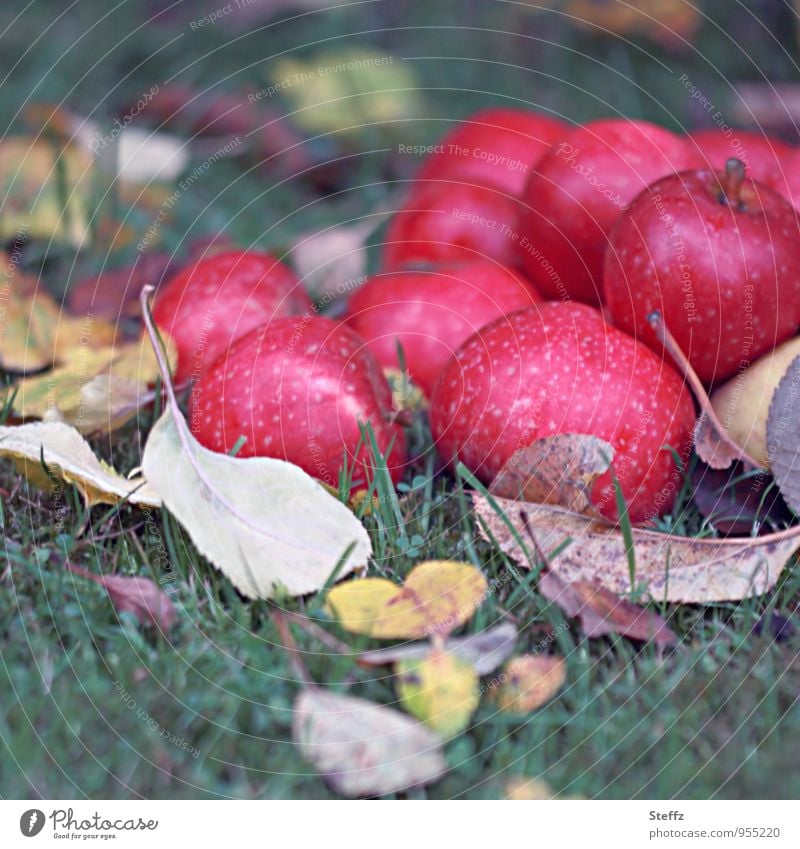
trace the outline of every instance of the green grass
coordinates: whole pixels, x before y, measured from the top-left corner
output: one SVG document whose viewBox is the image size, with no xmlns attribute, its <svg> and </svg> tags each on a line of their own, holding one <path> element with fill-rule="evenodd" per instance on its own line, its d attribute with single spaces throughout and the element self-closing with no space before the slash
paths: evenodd
<svg viewBox="0 0 800 849">
<path fill-rule="evenodd" d="M 153 515 L 153 524 L 131 507 L 86 509 L 70 488 L 54 499 L 32 489 L 5 463 L 1 464 L 3 565 L 0 575 L 0 796 L 306 798 L 332 795 L 299 756 L 290 739 L 291 705 L 299 690 L 265 602 L 245 602 L 217 572 L 199 558 L 178 525 L 166 515 Z M 800 598 L 800 570 L 794 565 L 771 594 L 757 600 L 705 607 L 656 605 L 682 639 L 677 650 L 666 654 L 616 637 L 588 641 L 536 589 L 535 573 L 521 569 L 479 536 L 461 485 L 438 474 L 424 423 L 416 422 L 410 438 L 421 457 L 395 497 L 378 474 L 379 510 L 366 518 L 376 553 L 373 573 L 399 579 L 416 563 L 427 558 L 461 558 L 480 566 L 498 587 L 465 628 L 469 633 L 491 626 L 506 611 L 520 624 L 519 652 L 531 649 L 549 633 L 568 664 L 568 684 L 552 703 L 524 719 L 498 714 L 485 697 L 469 729 L 446 746 L 450 772 L 414 797 L 498 797 L 513 776 L 544 777 L 558 793 L 610 798 L 798 797 L 800 784 L 792 742 L 800 735 L 800 632 L 780 642 L 753 629 L 764 617 L 792 614 Z M 20 62 L 0 93 L 0 115 L 12 128 L 21 126 L 17 110 L 26 99 L 66 100 L 78 112 L 114 115 L 112 106 L 172 77 L 214 90 L 261 87 L 267 79 L 264 58 L 281 50 L 314 53 L 313 43 L 332 38 L 331 45 L 366 44 L 418 59 L 413 63 L 428 101 L 428 116 L 413 131 L 431 139 L 442 129 L 434 116 L 461 114 L 488 103 L 520 98 L 578 120 L 619 112 L 678 127 L 695 120 L 683 89 L 661 63 L 677 61 L 653 45 L 592 38 L 551 15 L 534 23 L 516 8 L 493 4 L 433 4 L 369 3 L 336 13 L 301 17 L 228 45 L 230 34 L 216 26 L 190 38 L 175 19 L 141 32 L 134 3 L 105 20 L 106 4 L 82 3 L 24 56 L 24 50 L 60 12 L 64 4 L 40 2 L 0 40 L 3 72 Z M 362 214 L 385 197 L 386 158 L 365 154 L 341 178 L 345 191 L 320 201 L 304 184 L 280 183 L 238 161 L 220 161 L 192 188 L 162 231 L 166 249 L 180 252 L 191 235 L 223 231 L 242 244 L 281 249 L 296 232 Z M 712 22 L 678 63 L 723 107 L 730 96 L 727 76 L 792 80 L 796 55 L 787 26 L 785 55 L 740 12 L 727 31 L 747 31 L 748 60 Z M 160 636 L 115 613 L 102 589 L 64 568 L 66 557 L 96 571 L 164 577 L 158 566 L 160 545 L 168 550 L 179 622 L 168 636 Z M 388 669 L 366 670 L 295 628 L 310 673 L 324 685 L 391 705 L 396 697 Z M 136 466 L 152 416 L 147 414 L 120 433 L 93 441 L 98 451 L 124 471 Z M 46 252 L 45 279 L 56 292 L 76 276 L 70 253 L 31 245 L 30 264 Z M 374 643 L 347 635 L 325 619 L 320 596 L 286 603 L 287 608 L 318 617 L 322 626 L 357 649 Z M 663 528 L 709 534 L 684 492 L 673 516 L 664 519 Z M 109 258 L 97 251 L 81 256 L 79 269 L 100 268 Z M 0 33 L 18 10 L 3 4 Z M 132 211 L 131 221 L 145 231 L 151 219 Z M 710 3 L 707 11 L 727 14 L 728 4 Z M 453 29 L 453 20 L 469 20 L 475 29 Z M 131 259 L 131 248 L 112 257 L 116 263 Z M 89 44 L 78 39 L 94 24 Z"/>
</svg>

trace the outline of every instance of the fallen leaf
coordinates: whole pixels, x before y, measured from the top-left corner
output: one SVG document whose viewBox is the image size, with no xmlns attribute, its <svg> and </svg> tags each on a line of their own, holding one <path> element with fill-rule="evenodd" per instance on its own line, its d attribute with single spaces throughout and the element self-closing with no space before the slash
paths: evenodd
<svg viewBox="0 0 800 849">
<path fill-rule="evenodd" d="M 513 651 L 517 636 L 516 628 L 510 623 L 502 623 L 494 627 L 475 634 L 449 639 L 444 643 L 444 649 L 450 654 L 473 667 L 479 675 L 484 675 L 492 672 L 508 659 Z M 421 641 L 364 652 L 357 656 L 357 660 L 360 664 L 368 666 L 379 666 L 406 660 L 418 660 L 427 656 L 431 650 L 430 643 Z"/>
<path fill-rule="evenodd" d="M 785 531 L 757 537 L 714 539 L 684 538 L 633 527 L 636 587 L 644 589 L 651 599 L 680 603 L 700 603 L 742 599 L 763 594 L 773 587 L 787 562 L 800 544 L 800 525 Z M 549 557 L 551 570 L 568 582 L 583 580 L 603 586 L 612 592 L 622 594 L 629 593 L 631 580 L 625 542 L 620 531 L 612 526 L 557 507 L 495 498 L 495 503 L 505 518 L 498 515 L 485 497 L 475 493 L 473 501 L 481 533 L 488 540 L 494 539 L 504 552 L 524 566 L 530 564 L 519 540 L 527 541 L 533 533 L 540 549 Z"/>
<path fill-rule="evenodd" d="M 113 347 L 92 348 L 86 345 L 69 352 L 69 361 L 48 372 L 18 381 L 12 407 L 15 413 L 22 418 L 40 418 L 52 421 L 61 421 L 71 425 L 84 434 L 100 431 L 110 432 L 123 425 L 154 398 L 148 387 L 155 382 L 160 372 L 150 342 L 144 337 L 138 341 Z M 174 342 L 164 335 L 164 343 L 170 363 L 174 364 L 177 358 Z"/>
<path fill-rule="evenodd" d="M 301 692 L 294 705 L 293 736 L 303 755 L 336 791 L 347 797 L 378 796 L 400 792 L 435 781 L 446 772 L 447 766 L 439 739 L 433 731 L 400 712 L 359 698 L 327 692 L 317 687 L 308 687 Z"/>
<path fill-rule="evenodd" d="M 727 469 L 739 459 L 739 451 L 733 450 L 729 442 L 721 437 L 719 428 L 714 425 L 706 415 L 700 415 L 695 425 L 693 435 L 693 446 L 699 458 L 712 469 L 719 470 Z"/>
<path fill-rule="evenodd" d="M 800 356 L 792 361 L 774 392 L 770 406 L 767 424 L 767 446 L 771 469 L 779 489 L 788 506 L 796 513 L 800 512 Z"/>
<path fill-rule="evenodd" d="M 154 180 L 169 182 L 176 180 L 189 164 L 189 151 L 188 142 L 170 134 L 132 127 L 128 127 L 119 134 L 116 151 L 117 163 L 117 179 L 123 182 L 148 183 Z"/>
<path fill-rule="evenodd" d="M 61 145 L 43 138 L 13 136 L 0 140 L 0 183 L 3 193 L 2 215 L 0 219 L 0 239 L 5 241 L 17 238 L 22 234 L 27 238 L 67 242 L 77 247 L 85 247 L 90 241 L 89 223 L 91 212 L 89 201 L 93 190 L 93 160 L 89 151 L 76 144 Z"/>
<path fill-rule="evenodd" d="M 396 665 L 396 687 L 399 698 L 406 710 L 442 736 L 448 738 L 455 736 L 466 728 L 479 702 L 478 675 L 475 669 L 445 650 L 433 648 L 425 658 L 417 660 L 401 660 Z"/>
<path fill-rule="evenodd" d="M 533 801 L 542 801 L 555 799 L 556 795 L 548 783 L 542 779 L 538 778 L 528 778 L 522 776 L 509 779 L 506 785 L 505 792 L 506 800 Z"/>
<path fill-rule="evenodd" d="M 167 594 L 150 579 L 136 576 L 106 575 L 97 575 L 88 570 L 73 564 L 66 564 L 69 570 L 100 585 L 107 591 L 110 601 L 119 613 L 127 612 L 133 614 L 140 623 L 147 625 L 151 624 L 164 631 L 169 630 L 173 625 L 177 615 L 176 608 Z"/>
<path fill-rule="evenodd" d="M 552 699 L 562 687 L 566 679 L 566 661 L 561 657 L 528 654 L 513 658 L 504 668 L 500 684 L 494 692 L 494 698 L 502 711 L 517 713 L 529 713 L 537 709 Z"/>
<path fill-rule="evenodd" d="M 56 363 L 79 358 L 88 350 L 113 344 L 116 336 L 116 329 L 114 325 L 88 314 L 81 316 L 74 316 L 62 310 L 47 293 L 40 289 L 34 294 L 21 297 L 10 297 L 3 306 L 2 330 L 0 334 L 0 364 L 5 370 L 15 372 L 33 372 Z"/>
<path fill-rule="evenodd" d="M 767 421 L 772 398 L 779 383 L 791 364 L 800 354 L 800 337 L 795 337 L 777 347 L 714 391 L 709 401 L 730 437 L 762 466 L 767 467 L 769 463 L 767 440 Z"/>
<path fill-rule="evenodd" d="M 346 630 L 380 639 L 409 639 L 429 637 L 438 634 L 446 636 L 469 619 L 483 600 L 487 591 L 487 584 L 484 574 L 469 564 L 450 561 L 426 561 L 413 568 L 401 587 L 384 578 L 367 578 L 351 581 L 334 588 L 328 595 L 327 608 Z"/>
<path fill-rule="evenodd" d="M 349 509 L 300 468 L 283 460 L 263 457 L 237 458 L 207 450 L 192 436 L 185 421 L 169 408 L 154 426 L 145 445 L 142 467 L 149 484 L 161 495 L 164 504 L 187 531 L 198 550 L 246 596 L 252 598 L 271 598 L 280 587 L 291 595 L 303 595 L 321 589 L 349 549 L 349 554 L 339 572 L 340 577 L 366 565 L 372 548 L 367 531 Z M 309 523 L 313 523 L 313 534 L 309 532 Z"/>
<path fill-rule="evenodd" d="M 515 452 L 502 468 L 491 484 L 490 491 L 502 497 L 538 503 L 555 504 L 575 512 L 596 515 L 591 502 L 592 489 L 597 479 L 608 469 L 614 453 L 611 445 L 596 436 L 568 433 L 543 438 Z"/>
<path fill-rule="evenodd" d="M 126 479 L 94 454 L 91 448 L 77 430 L 65 424 L 57 422 L 38 422 L 14 427 L 0 427 L 0 455 L 14 460 L 16 466 L 36 485 L 44 484 L 51 489 L 54 477 L 74 485 L 81 491 L 89 506 L 100 504 L 116 504 L 124 499 L 130 504 L 161 507 L 161 499 L 154 489 L 141 477 Z M 43 458 L 52 477 L 46 476 L 40 462 Z"/>
<path fill-rule="evenodd" d="M 587 637 L 598 637 L 610 634 L 617 634 L 641 641 L 653 641 L 661 648 L 677 644 L 677 637 L 659 615 L 620 597 L 603 586 L 597 586 L 585 580 L 567 582 L 555 572 L 544 572 L 540 578 L 539 589 L 543 596 L 560 607 L 569 618 L 578 618 Z"/>
</svg>

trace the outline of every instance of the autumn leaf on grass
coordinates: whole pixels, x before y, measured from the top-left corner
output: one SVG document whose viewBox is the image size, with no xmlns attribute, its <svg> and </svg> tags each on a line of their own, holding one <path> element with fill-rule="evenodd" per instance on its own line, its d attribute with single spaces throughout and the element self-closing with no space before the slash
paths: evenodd
<svg viewBox="0 0 800 849">
<path fill-rule="evenodd" d="M 580 580 L 568 583 L 556 573 L 546 572 L 540 578 L 539 589 L 543 596 L 560 607 L 569 618 L 579 618 L 583 630 L 587 637 L 593 638 L 615 633 L 637 640 L 655 642 L 660 648 L 677 644 L 677 638 L 661 616 L 620 597 L 604 587 Z"/>
<path fill-rule="evenodd" d="M 68 563 L 67 568 L 74 573 L 94 582 L 105 589 L 115 609 L 120 613 L 129 612 L 142 624 L 152 624 L 161 630 L 169 630 L 174 623 L 177 613 L 174 605 L 165 592 L 150 579 L 137 576 L 109 575 L 97 575 L 84 568 Z"/>
<path fill-rule="evenodd" d="M 566 661 L 561 657 L 528 654 L 513 658 L 505 667 L 500 679 L 501 683 L 494 693 L 494 698 L 502 711 L 517 713 L 528 713 L 537 709 L 552 699 L 562 687 L 566 679 Z"/>
<path fill-rule="evenodd" d="M 91 352 L 95 349 L 110 345 L 114 342 L 116 331 L 114 325 L 89 315 L 77 316 L 69 314 L 58 305 L 51 296 L 41 289 L 34 294 L 16 295 L 13 290 L 5 305 L 4 319 L 0 336 L 0 365 L 7 371 L 29 373 L 50 366 L 55 363 L 78 359 L 82 352 Z"/>
<path fill-rule="evenodd" d="M 699 603 L 742 599 L 763 594 L 773 587 L 789 559 L 800 544 L 800 525 L 787 530 L 759 537 L 704 539 L 687 538 L 636 528 L 631 528 L 636 587 L 644 587 L 651 598 L 670 602 Z M 554 506 L 512 501 L 497 497 L 493 499 L 500 515 L 485 497 L 475 494 L 473 501 L 481 532 L 488 541 L 494 539 L 504 552 L 524 566 L 530 565 L 519 541 L 534 538 L 540 549 L 549 557 L 551 570 L 567 582 L 586 581 L 621 595 L 631 591 L 631 578 L 627 547 L 621 531 L 615 527 Z"/>
<path fill-rule="evenodd" d="M 517 776 L 508 781 L 505 788 L 505 797 L 507 800 L 528 801 L 545 801 L 555 799 L 556 795 L 551 786 L 545 780 L 538 778 L 527 778 L 523 776 Z"/>
<path fill-rule="evenodd" d="M 396 665 L 396 688 L 401 702 L 408 712 L 415 716 L 443 737 L 447 738 L 455 736 L 466 728 L 479 702 L 478 675 L 474 668 L 446 650 L 434 648 L 421 660 L 401 660 Z"/>
<path fill-rule="evenodd" d="M 350 510 L 298 466 L 283 460 L 264 457 L 237 458 L 207 450 L 194 438 L 181 412 L 146 301 L 154 287 L 144 287 L 141 299 L 145 322 L 152 341 L 167 394 L 167 409 L 151 430 L 144 450 L 142 470 L 150 485 L 161 495 L 163 502 L 188 533 L 197 549 L 248 598 L 270 598 L 280 590 L 296 596 L 315 592 L 324 587 L 334 572 L 340 577 L 366 565 L 372 550 L 368 532 Z"/>
<path fill-rule="evenodd" d="M 294 704 L 293 737 L 303 755 L 336 791 L 347 797 L 379 796 L 399 792 L 434 781 L 444 774 L 447 767 L 440 740 L 433 731 L 399 711 L 359 698 L 327 692 L 314 685 L 302 691 Z"/>
<path fill-rule="evenodd" d="M 505 622 L 478 633 L 446 640 L 443 649 L 448 653 L 474 668 L 479 675 L 485 675 L 495 670 L 512 654 L 517 636 L 516 628 L 510 623 Z M 367 666 L 378 666 L 403 661 L 421 660 L 431 652 L 430 642 L 420 641 L 363 652 L 356 658 L 359 664 Z"/>
<path fill-rule="evenodd" d="M 487 591 L 487 584 L 484 574 L 469 564 L 451 561 L 427 561 L 413 568 L 401 587 L 384 578 L 367 578 L 351 581 L 334 588 L 328 595 L 327 608 L 346 630 L 380 639 L 413 639 L 439 635 L 446 636 L 469 619 L 483 600 Z"/>
<path fill-rule="evenodd" d="M 110 432 L 123 425 L 154 397 L 149 389 L 160 373 L 149 339 L 145 337 L 136 342 L 96 349 L 84 346 L 71 352 L 67 362 L 46 373 L 18 381 L 13 403 L 14 412 L 24 418 L 36 417 L 70 424 L 83 433 Z M 163 339 L 169 362 L 173 365 L 176 360 L 176 349 L 171 339 L 164 335 Z"/>
<path fill-rule="evenodd" d="M 540 439 L 514 453 L 493 480 L 489 491 L 503 497 L 538 503 L 556 504 L 578 513 L 594 513 L 591 502 L 592 489 L 598 478 L 608 470 L 614 452 L 612 446 L 600 438 L 589 435 L 566 433 Z"/>
<path fill-rule="evenodd" d="M 800 357 L 796 357 L 788 367 L 774 393 L 771 401 L 767 423 L 767 443 L 771 468 L 781 494 L 788 505 L 796 514 L 800 512 Z"/>
<path fill-rule="evenodd" d="M 28 424 L 14 427 L 0 427 L 0 456 L 12 459 L 19 470 L 33 483 L 49 490 L 53 488 L 53 477 L 74 485 L 81 491 L 89 506 L 97 504 L 115 504 L 124 499 L 129 503 L 154 507 L 162 506 L 160 497 L 141 477 L 126 479 L 107 464 L 98 458 L 77 430 L 63 423 L 49 422 Z M 49 476 L 42 467 L 42 458 L 49 471 Z"/>
<path fill-rule="evenodd" d="M 28 238 L 67 242 L 77 247 L 85 246 L 90 240 L 89 218 L 91 213 L 90 200 L 94 191 L 93 176 L 94 159 L 89 151 L 76 144 L 69 144 L 63 147 L 53 141 L 21 136 L 4 138 L 0 143 L 0 183 L 3 193 L 2 215 L 0 219 L 0 239 L 6 241 L 17 238 L 21 232 Z"/>
</svg>

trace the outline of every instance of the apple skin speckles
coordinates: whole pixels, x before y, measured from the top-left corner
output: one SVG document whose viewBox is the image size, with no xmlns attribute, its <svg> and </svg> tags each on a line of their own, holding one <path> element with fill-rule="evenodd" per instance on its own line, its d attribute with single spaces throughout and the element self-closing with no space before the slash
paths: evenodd
<svg viewBox="0 0 800 849">
<path fill-rule="evenodd" d="M 672 455 L 664 446 L 670 445 L 686 458 L 696 415 L 692 398 L 678 373 L 646 347 L 605 322 L 596 308 L 567 302 L 553 302 L 532 307 L 498 319 L 469 338 L 448 362 L 436 387 L 431 407 L 431 428 L 439 451 L 447 462 L 461 461 L 487 485 L 516 451 L 544 437 L 560 433 L 592 434 L 608 441 L 615 448 L 613 467 L 634 522 L 644 523 L 669 510 L 683 480 Z M 618 519 L 611 472 L 599 477 L 593 491 L 592 502 L 607 518 Z"/>
<path fill-rule="evenodd" d="M 189 420 L 192 433 L 207 449 L 228 453 L 242 436 L 245 440 L 237 457 L 266 456 L 288 460 L 329 485 L 336 487 L 346 455 L 349 468 L 355 463 L 354 483 L 363 485 L 370 453 L 360 442 L 360 423 L 371 422 L 380 452 L 385 454 L 392 443 L 388 467 L 395 483 L 402 477 L 406 457 L 404 434 L 401 426 L 392 423 L 391 392 L 378 364 L 355 331 L 332 320 L 318 316 L 297 318 L 279 318 L 241 338 L 207 370 L 192 389 Z"/>
<path fill-rule="evenodd" d="M 301 314 L 312 309 L 311 301 L 292 271 L 273 256 L 264 253 L 231 251 L 204 259 L 182 270 L 158 291 L 153 309 L 155 323 L 174 340 L 179 355 L 174 379 L 179 383 L 200 375 L 234 342 L 255 328 L 277 318 Z"/>
</svg>

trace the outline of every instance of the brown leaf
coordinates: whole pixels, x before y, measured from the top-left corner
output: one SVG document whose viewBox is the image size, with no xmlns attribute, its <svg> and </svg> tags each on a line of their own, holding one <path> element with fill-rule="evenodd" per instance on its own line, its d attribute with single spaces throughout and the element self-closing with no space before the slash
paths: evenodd
<svg viewBox="0 0 800 849">
<path fill-rule="evenodd" d="M 701 415 L 695 425 L 693 441 L 695 451 L 700 459 L 714 470 L 723 470 L 729 468 L 738 458 L 739 452 L 732 449 L 729 442 L 723 439 L 718 428 L 713 425 L 706 415 Z"/>
<path fill-rule="evenodd" d="M 175 606 L 166 593 L 155 584 L 151 579 L 134 576 L 108 575 L 97 575 L 82 567 L 67 562 L 67 568 L 75 574 L 97 583 L 107 591 L 109 598 L 118 613 L 128 612 L 134 615 L 140 623 L 147 625 L 151 624 L 163 631 L 169 630 L 174 623 L 177 614 Z"/>
<path fill-rule="evenodd" d="M 775 390 L 770 406 L 767 424 L 767 447 L 772 471 L 779 489 L 785 501 L 795 513 L 800 513 L 800 356 L 792 362 Z"/>
<path fill-rule="evenodd" d="M 495 698 L 501 710 L 516 713 L 528 713 L 537 709 L 552 699 L 562 687 L 566 678 L 566 664 L 564 658 L 555 656 L 527 654 L 513 658 L 504 669 L 501 684 L 495 692 Z"/>
<path fill-rule="evenodd" d="M 450 639 L 445 642 L 444 650 L 472 666 L 479 675 L 484 675 L 493 671 L 507 659 L 513 651 L 517 635 L 516 629 L 511 623 L 502 623 L 494 627 L 472 635 Z M 431 650 L 430 642 L 420 641 L 361 653 L 357 658 L 358 663 L 367 666 L 380 666 L 403 660 L 415 660 L 428 656 Z"/>
<path fill-rule="evenodd" d="M 635 559 L 635 584 L 646 588 L 651 598 L 679 603 L 698 603 L 741 599 L 765 593 L 773 587 L 785 565 L 800 543 L 800 525 L 787 530 L 759 537 L 716 539 L 685 538 L 637 528 L 632 529 Z M 496 540 L 503 551 L 526 566 L 529 560 L 518 539 L 532 549 L 531 533 L 542 551 L 549 556 L 551 569 L 568 582 L 584 580 L 620 594 L 630 592 L 630 577 L 626 546 L 621 532 L 612 526 L 557 507 L 495 498 L 495 502 L 506 518 L 499 516 L 485 497 L 475 494 L 473 499 L 476 515 L 487 527 L 480 526 L 485 538 Z"/>
<path fill-rule="evenodd" d="M 596 436 L 566 433 L 544 438 L 515 452 L 502 468 L 491 484 L 490 491 L 502 497 L 538 503 L 554 504 L 579 513 L 594 513 L 591 502 L 592 489 L 598 477 L 607 471 L 614 453 L 611 445 Z"/>
<path fill-rule="evenodd" d="M 568 583 L 555 572 L 546 572 L 540 577 L 539 588 L 543 596 L 559 606 L 569 618 L 580 618 L 582 628 L 587 637 L 598 637 L 614 633 L 637 640 L 647 641 L 652 640 L 661 647 L 677 644 L 677 638 L 660 615 L 634 604 L 603 587 L 581 580 Z"/>
<path fill-rule="evenodd" d="M 399 711 L 360 698 L 332 693 L 311 685 L 302 691 L 294 704 L 293 737 L 304 756 L 336 791 L 347 797 L 378 796 L 402 791 L 434 781 L 444 774 L 447 768 L 439 737 L 427 727 Z"/>
</svg>

